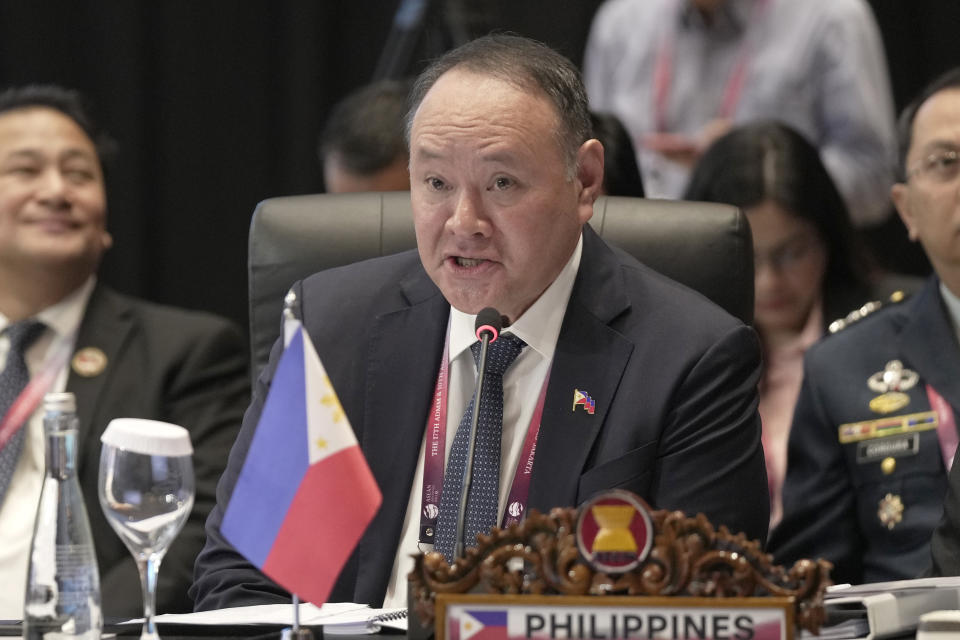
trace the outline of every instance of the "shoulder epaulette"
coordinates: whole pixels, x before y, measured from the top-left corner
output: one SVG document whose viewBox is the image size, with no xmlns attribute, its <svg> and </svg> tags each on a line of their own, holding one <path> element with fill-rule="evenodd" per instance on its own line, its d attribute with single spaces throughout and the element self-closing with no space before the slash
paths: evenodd
<svg viewBox="0 0 960 640">
<path fill-rule="evenodd" d="M 847 314 L 844 318 L 835 320 L 829 324 L 828 329 L 830 334 L 836 333 L 860 320 L 887 305 L 900 303 L 908 297 L 901 289 L 893 292 L 885 302 L 878 300 L 869 302 Z"/>
</svg>

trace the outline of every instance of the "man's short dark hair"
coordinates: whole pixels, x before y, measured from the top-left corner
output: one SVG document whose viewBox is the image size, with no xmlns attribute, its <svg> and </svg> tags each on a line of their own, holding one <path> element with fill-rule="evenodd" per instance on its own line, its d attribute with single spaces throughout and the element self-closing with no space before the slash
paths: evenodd
<svg viewBox="0 0 960 640">
<path fill-rule="evenodd" d="M 492 34 L 469 42 L 445 54 L 431 64 L 417 79 L 411 92 L 409 110 L 406 123 L 406 135 L 408 144 L 414 116 L 426 94 L 443 74 L 455 68 L 497 78 L 526 91 L 538 91 L 550 100 L 559 118 L 558 142 L 570 173 L 575 172 L 577 151 L 584 142 L 593 136 L 586 94 L 579 70 L 565 57 L 544 44 L 527 38 L 508 34 Z"/>
<path fill-rule="evenodd" d="M 898 121 L 898 145 L 899 149 L 898 164 L 899 181 L 905 182 L 907 178 L 906 159 L 912 142 L 913 126 L 917 113 L 924 103 L 934 95 L 944 90 L 951 89 L 960 89 L 960 67 L 956 67 L 942 74 L 927 85 L 913 101 L 904 108 Z"/>
<path fill-rule="evenodd" d="M 19 87 L 11 87 L 0 92 L 0 115 L 12 111 L 37 107 L 44 107 L 58 111 L 75 122 L 93 142 L 102 166 L 116 154 L 116 142 L 104 132 L 98 129 L 86 105 L 86 101 L 79 92 L 51 84 L 32 84 Z"/>
<path fill-rule="evenodd" d="M 408 154 L 404 133 L 404 123 L 411 84 L 409 80 L 384 80 L 367 85 L 350 94 L 336 105 L 327 120 L 320 137 L 318 152 L 321 163 L 326 163 L 330 155 L 335 155 L 339 164 L 351 173 L 369 175 L 381 170 Z"/>
</svg>

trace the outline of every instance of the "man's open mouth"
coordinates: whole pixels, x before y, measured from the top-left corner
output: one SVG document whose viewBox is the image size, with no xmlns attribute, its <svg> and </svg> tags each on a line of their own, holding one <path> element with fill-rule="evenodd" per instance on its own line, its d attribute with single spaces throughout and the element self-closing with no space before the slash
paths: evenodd
<svg viewBox="0 0 960 640">
<path fill-rule="evenodd" d="M 465 267 L 473 267 L 477 266 L 486 261 L 485 259 L 476 259 L 460 257 L 456 257 L 455 260 L 458 266 Z"/>
</svg>

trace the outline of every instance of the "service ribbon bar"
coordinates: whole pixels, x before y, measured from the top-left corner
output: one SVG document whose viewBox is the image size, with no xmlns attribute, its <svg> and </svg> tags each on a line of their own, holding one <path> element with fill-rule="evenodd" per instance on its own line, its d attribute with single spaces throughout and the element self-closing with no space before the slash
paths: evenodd
<svg viewBox="0 0 960 640">
<path fill-rule="evenodd" d="M 838 428 L 840 443 L 847 443 L 867 439 L 877 438 L 934 429 L 938 428 L 938 420 L 936 412 L 932 411 L 917 413 L 859 422 L 842 424 Z"/>
</svg>

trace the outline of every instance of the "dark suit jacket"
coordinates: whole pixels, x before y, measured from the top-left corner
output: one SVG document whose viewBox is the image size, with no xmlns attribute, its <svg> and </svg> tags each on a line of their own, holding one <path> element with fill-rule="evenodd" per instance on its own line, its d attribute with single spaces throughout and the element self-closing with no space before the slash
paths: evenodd
<svg viewBox="0 0 960 640">
<path fill-rule="evenodd" d="M 100 374 L 84 378 L 71 369 L 66 388 L 76 394 L 79 417 L 78 475 L 90 521 L 100 570 L 104 615 L 138 617 L 143 613 L 139 578 L 132 556 L 105 519 L 99 504 L 97 486 L 102 433 L 111 419 L 118 417 L 150 418 L 182 425 L 191 432 L 196 483 L 196 502 L 188 521 L 162 561 L 157 598 L 157 612 L 190 611 L 193 603 L 187 596 L 194 560 L 204 541 L 203 524 L 215 501 L 215 485 L 225 465 L 225 456 L 237 433 L 249 397 L 246 349 L 241 333 L 231 324 L 210 314 L 185 311 L 139 301 L 98 285 L 91 296 L 77 335 L 76 350 L 96 346 L 107 355 L 107 365 Z"/>
<path fill-rule="evenodd" d="M 599 490 L 620 487 L 639 493 L 655 508 L 681 509 L 691 514 L 703 511 L 713 522 L 764 540 L 768 515 L 768 500 L 760 438 L 756 387 L 760 369 L 759 346 L 755 333 L 698 294 L 647 269 L 621 251 L 612 249 L 586 226 L 582 260 L 557 343 L 531 480 L 529 506 L 541 510 L 578 504 Z M 422 268 L 417 253 L 412 251 L 315 274 L 294 288 L 301 303 L 302 317 L 383 493 L 383 505 L 342 573 L 330 599 L 381 604 L 395 557 L 444 340 L 450 306 Z M 247 451 L 280 351 L 275 346 L 218 489 L 218 504 L 207 523 L 208 543 L 198 559 L 193 595 L 199 609 L 282 601 L 289 597 L 240 557 L 220 535 L 219 524 Z M 574 388 L 587 390 L 596 401 L 595 415 L 571 410 Z"/>
<path fill-rule="evenodd" d="M 806 355 L 804 377 L 790 435 L 787 474 L 783 492 L 784 518 L 772 533 L 769 548 L 778 563 L 791 563 L 801 558 L 824 557 L 835 565 L 832 575 L 835 582 L 861 583 L 915 577 L 929 567 L 931 534 L 941 516 L 946 480 L 936 429 L 897 433 L 840 443 L 839 425 L 931 411 L 925 385 L 930 384 L 958 412 L 960 405 L 960 348 L 938 291 L 939 281 L 932 277 L 921 291 L 906 302 L 882 309 L 812 346 Z M 916 385 L 905 391 L 910 402 L 887 414 L 872 410 L 869 402 L 881 394 L 869 388 L 867 379 L 895 359 L 920 376 Z M 896 468 L 884 467 L 884 459 L 891 457 Z M 904 508 L 897 522 L 897 500 Z"/>
</svg>

